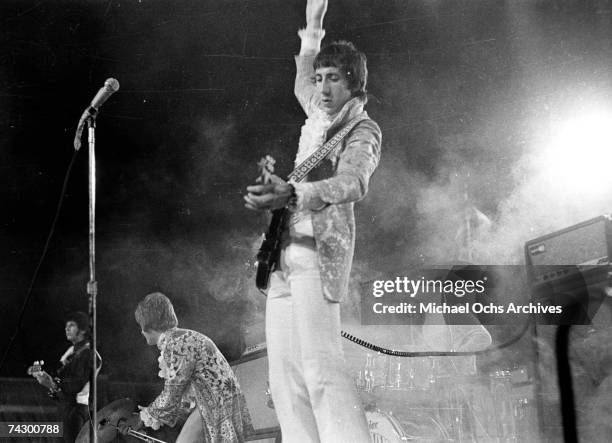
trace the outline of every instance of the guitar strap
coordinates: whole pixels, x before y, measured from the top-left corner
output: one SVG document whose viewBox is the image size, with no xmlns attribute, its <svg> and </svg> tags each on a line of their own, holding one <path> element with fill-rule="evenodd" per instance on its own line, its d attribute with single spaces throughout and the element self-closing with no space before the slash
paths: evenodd
<svg viewBox="0 0 612 443">
<path fill-rule="evenodd" d="M 300 182 L 330 154 L 336 147 L 355 126 L 355 125 L 368 118 L 362 115 L 358 115 L 351 120 L 339 131 L 330 139 L 326 142 L 291 172 L 288 177 L 288 181 Z"/>
<path fill-rule="evenodd" d="M 268 288 L 268 281 L 271 273 L 276 266 L 280 253 L 282 231 L 284 227 L 289 220 L 288 216 L 289 212 L 287 208 L 282 208 L 273 211 L 273 216 L 269 227 L 257 256 L 258 262 L 258 267 L 256 279 L 257 286 L 260 290 Z M 331 153 L 338 145 L 343 138 L 361 121 L 367 118 L 362 113 L 352 119 L 339 131 L 330 139 L 319 147 L 316 151 L 294 169 L 289 175 L 287 181 L 292 181 L 297 182 L 301 181 Z"/>
</svg>

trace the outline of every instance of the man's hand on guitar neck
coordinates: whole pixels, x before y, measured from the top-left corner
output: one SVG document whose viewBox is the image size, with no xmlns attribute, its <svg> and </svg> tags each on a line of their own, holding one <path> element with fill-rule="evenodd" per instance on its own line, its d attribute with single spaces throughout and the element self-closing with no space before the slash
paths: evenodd
<svg viewBox="0 0 612 443">
<path fill-rule="evenodd" d="M 244 196 L 245 203 L 245 207 L 252 210 L 273 210 L 282 208 L 288 206 L 295 197 L 295 188 L 290 184 L 282 181 L 279 183 L 275 183 L 247 186 L 248 195 Z"/>
</svg>

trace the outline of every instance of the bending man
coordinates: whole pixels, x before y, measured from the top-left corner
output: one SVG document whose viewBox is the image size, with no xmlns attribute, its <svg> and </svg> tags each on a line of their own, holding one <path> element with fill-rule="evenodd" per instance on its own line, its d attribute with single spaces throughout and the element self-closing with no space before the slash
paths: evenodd
<svg viewBox="0 0 612 443">
<path fill-rule="evenodd" d="M 171 302 L 166 296 L 160 293 L 148 294 L 139 304 L 135 312 L 135 316 L 148 345 L 156 345 L 160 351 L 159 363 L 160 369 L 159 376 L 165 379 L 164 389 L 150 405 L 141 409 L 139 417 L 132 419 L 128 426 L 136 430 L 143 425 L 156 429 L 163 425 L 174 426 L 181 418 L 188 417 L 176 441 L 177 443 L 196 442 L 219 443 L 234 443 L 243 442 L 252 428 L 250 417 L 245 400 L 235 375 L 227 361 L 215 345 L 207 336 L 192 330 L 178 328 L 178 321 Z"/>
</svg>

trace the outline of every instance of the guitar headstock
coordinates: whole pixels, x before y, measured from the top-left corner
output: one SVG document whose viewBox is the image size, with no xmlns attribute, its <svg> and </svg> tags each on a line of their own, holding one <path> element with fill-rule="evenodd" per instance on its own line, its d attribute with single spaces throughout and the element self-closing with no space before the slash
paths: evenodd
<svg viewBox="0 0 612 443">
<path fill-rule="evenodd" d="M 267 155 L 258 162 L 259 176 L 256 181 L 258 183 L 267 184 L 271 182 L 274 171 L 274 166 L 276 162 L 274 158 L 269 155 Z"/>
<path fill-rule="evenodd" d="M 32 365 L 27 370 L 27 374 L 33 376 L 35 376 L 43 372 L 44 360 L 39 360 L 41 361 L 34 361 Z"/>
</svg>

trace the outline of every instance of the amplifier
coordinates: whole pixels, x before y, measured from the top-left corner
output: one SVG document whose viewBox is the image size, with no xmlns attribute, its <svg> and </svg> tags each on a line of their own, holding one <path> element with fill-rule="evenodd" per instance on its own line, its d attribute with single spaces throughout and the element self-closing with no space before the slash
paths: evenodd
<svg viewBox="0 0 612 443">
<path fill-rule="evenodd" d="M 550 314 L 546 320 L 551 324 L 596 324 L 608 314 L 607 310 L 601 310 L 602 305 L 608 306 L 607 300 L 611 294 L 612 220 L 610 216 L 603 215 L 556 232 L 528 241 L 525 246 L 528 282 L 530 287 L 532 301 L 564 307 L 562 314 Z"/>
<path fill-rule="evenodd" d="M 585 339 L 580 335 L 587 331 L 590 335 L 602 325 L 605 331 L 610 325 L 610 299 L 608 295 L 610 279 L 610 265 L 612 257 L 612 218 L 606 214 L 526 242 L 525 254 L 532 301 L 563 306 L 563 314 L 557 317 L 549 316 L 549 321 L 536 324 L 532 330 L 535 355 L 536 397 L 539 425 L 542 434 L 555 441 L 562 439 L 563 421 L 560 413 L 561 409 L 557 370 L 558 364 L 555 350 L 557 327 L 552 325 L 589 325 L 588 329 L 574 329 L 576 335 L 572 338 L 571 362 L 581 369 L 572 378 L 579 391 L 584 382 L 592 386 L 595 374 L 591 374 L 580 359 L 580 355 L 595 355 L 579 349 Z M 587 430 L 585 425 L 580 432 Z"/>
<path fill-rule="evenodd" d="M 603 215 L 529 241 L 525 245 L 526 261 L 530 283 L 534 285 L 562 280 L 567 280 L 579 274 L 598 281 L 605 279 L 612 255 L 612 217 L 608 215 Z"/>
<path fill-rule="evenodd" d="M 255 433 L 247 438 L 247 441 L 262 442 L 272 442 L 280 440 L 280 429 L 269 391 L 268 374 L 268 367 L 267 352 L 265 346 L 260 345 L 257 350 L 253 350 L 238 360 L 231 363 L 232 368 L 237 377 L 242 390 L 246 399 L 247 407 L 251 416 L 253 425 L 255 429 Z"/>
</svg>

